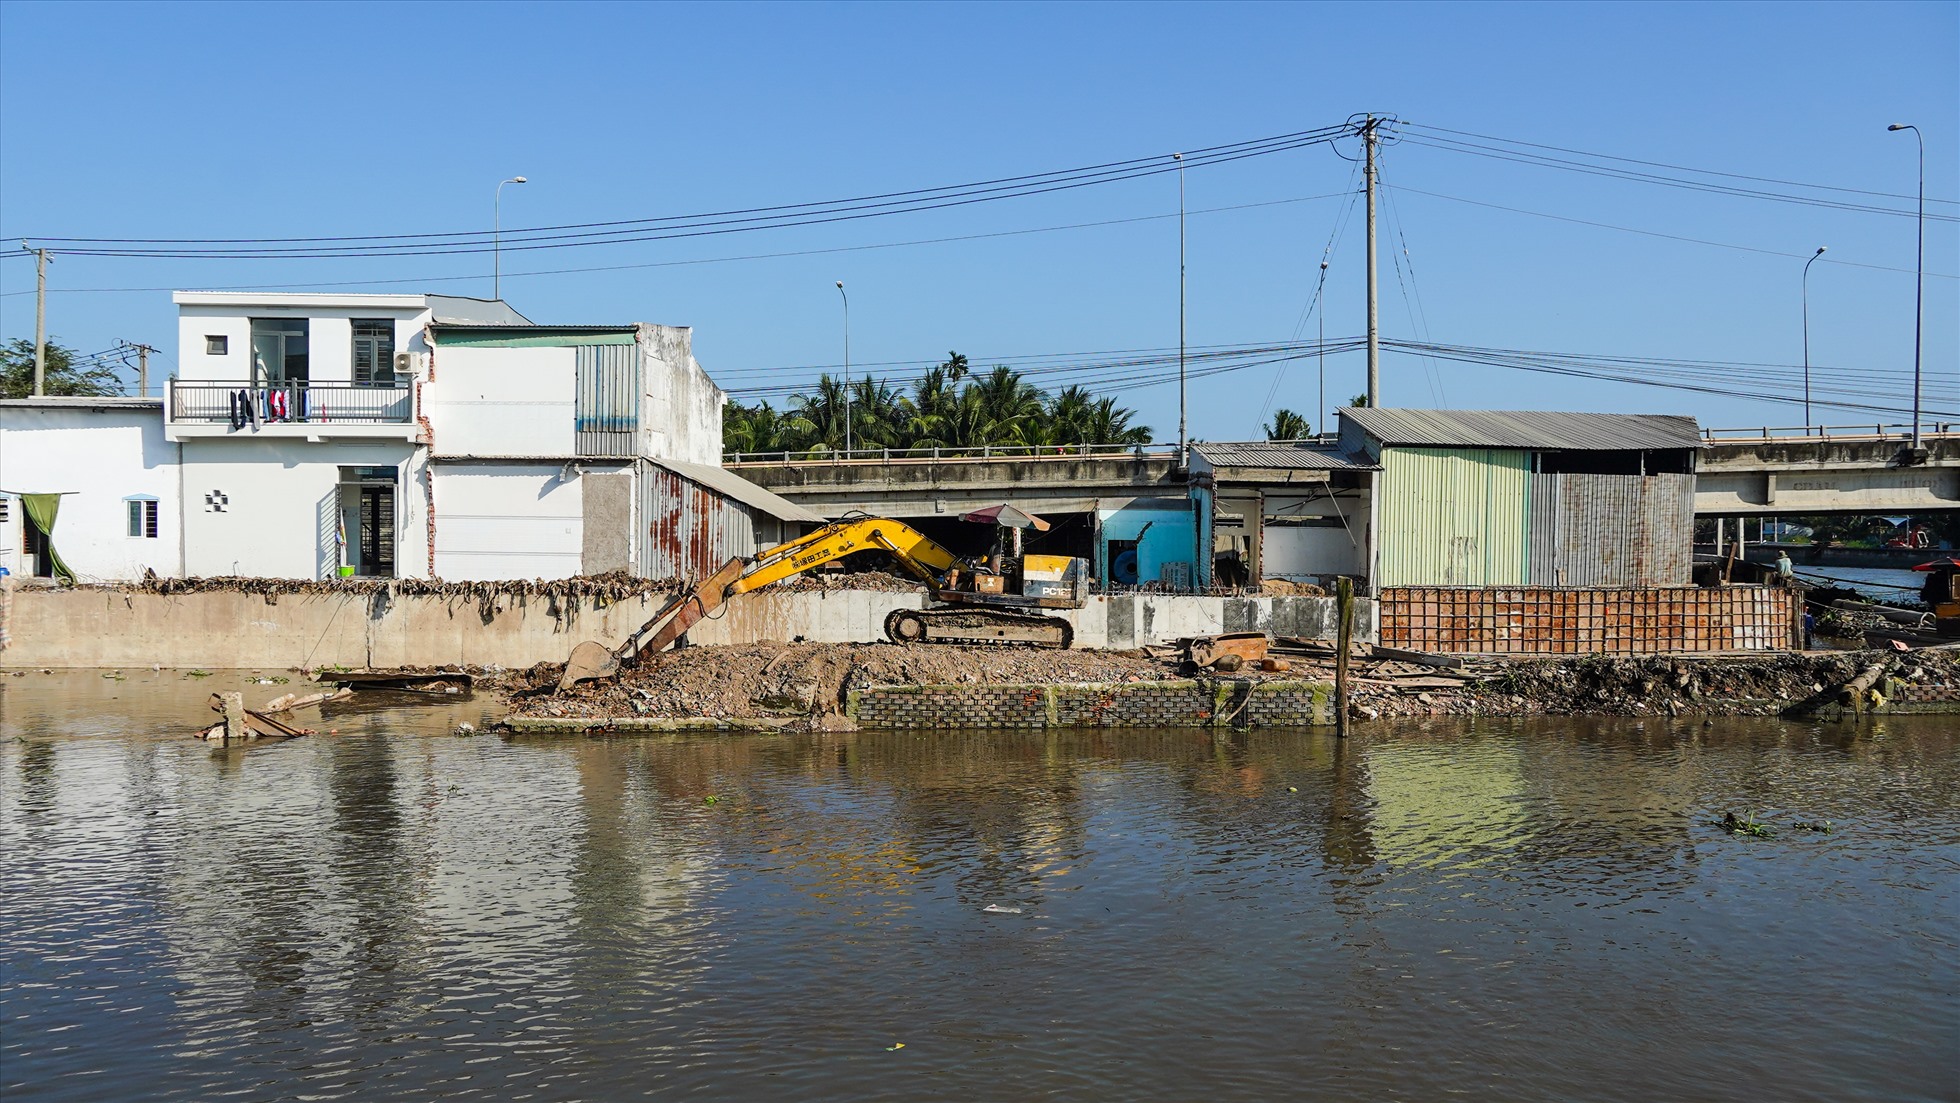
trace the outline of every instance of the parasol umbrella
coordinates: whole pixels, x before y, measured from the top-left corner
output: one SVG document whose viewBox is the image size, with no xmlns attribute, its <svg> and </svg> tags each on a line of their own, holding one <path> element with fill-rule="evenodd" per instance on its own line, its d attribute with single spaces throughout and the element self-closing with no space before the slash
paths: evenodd
<svg viewBox="0 0 1960 1103">
<path fill-rule="evenodd" d="M 1002 504 L 986 507 L 960 515 L 962 520 L 979 523 L 988 523 L 1018 529 L 1032 528 L 1038 531 L 1048 531 L 1051 526 L 1049 522 L 1009 504 Z"/>
</svg>

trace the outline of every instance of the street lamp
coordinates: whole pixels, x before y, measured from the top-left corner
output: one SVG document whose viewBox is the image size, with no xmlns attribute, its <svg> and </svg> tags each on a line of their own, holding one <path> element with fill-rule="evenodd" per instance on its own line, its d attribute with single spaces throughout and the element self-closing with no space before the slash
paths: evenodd
<svg viewBox="0 0 1960 1103">
<path fill-rule="evenodd" d="M 852 404 L 849 352 L 849 302 L 843 283 L 840 279 L 835 284 L 843 301 L 844 337 L 844 382 L 846 425 L 846 440 L 845 457 L 848 461 L 853 447 L 851 410 Z"/>
<path fill-rule="evenodd" d="M 1915 124 L 1893 124 L 1887 127 L 1888 131 L 1912 130 L 1919 142 L 1918 244 L 1918 258 L 1916 266 L 1915 325 L 1915 365 L 1911 435 L 1910 446 L 1916 455 L 1920 447 L 1921 352 L 1923 325 L 1924 186 L 1924 151 L 1923 134 Z"/>
<path fill-rule="evenodd" d="M 526 177 L 520 175 L 500 181 L 496 190 L 495 217 L 493 247 L 493 298 L 501 302 L 500 287 L 500 252 L 501 222 L 500 211 L 502 187 L 506 184 L 524 184 L 528 182 Z"/>
<path fill-rule="evenodd" d="M 1819 246 L 1804 267 L 1801 283 L 1802 295 L 1804 384 L 1804 404 L 1806 428 L 1811 426 L 1810 373 L 1810 360 L 1808 342 L 1807 299 L 1807 278 L 1810 265 L 1827 251 L 1827 246 Z"/>
</svg>

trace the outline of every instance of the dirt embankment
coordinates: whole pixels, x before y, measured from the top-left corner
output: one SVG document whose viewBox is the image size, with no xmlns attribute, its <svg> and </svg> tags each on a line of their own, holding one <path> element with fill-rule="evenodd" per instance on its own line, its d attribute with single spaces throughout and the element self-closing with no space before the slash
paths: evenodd
<svg viewBox="0 0 1960 1103">
<path fill-rule="evenodd" d="M 656 657 L 615 680 L 587 683 L 562 693 L 550 692 L 513 700 L 514 714 L 531 716 L 678 717 L 826 716 L 841 713 L 851 690 L 878 686 L 1108 683 L 1177 677 L 1176 667 L 1137 652 L 1071 651 L 878 644 L 764 644 L 687 648 Z M 513 688 L 554 684 L 557 668 L 548 664 L 524 673 Z"/>
<path fill-rule="evenodd" d="M 1200 677 L 1333 681 L 1332 663 L 1297 658 L 1287 673 L 1215 675 L 1195 672 L 1185 663 L 1136 651 L 1115 652 L 845 644 L 765 644 L 693 648 L 664 654 L 619 678 L 555 692 L 559 667 L 552 663 L 503 675 L 501 687 L 513 693 L 513 716 L 590 718 L 798 718 L 818 727 L 844 711 L 851 691 L 885 686 L 1103 684 Z M 1458 669 L 1433 669 L 1405 663 L 1356 661 L 1350 698 L 1352 714 L 1361 719 L 1401 716 L 1772 714 L 1832 692 L 1876 660 L 1890 659 L 1893 679 L 1933 685 L 1960 685 L 1960 652 L 1815 652 L 1798 654 L 1501 660 L 1473 660 Z"/>
<path fill-rule="evenodd" d="M 1477 665 L 1464 686 L 1412 692 L 1391 687 L 1365 686 L 1352 697 L 1360 716 L 1486 715 L 1775 715 L 1827 696 L 1874 662 L 1892 659 L 1891 678 L 1907 682 L 1949 686 L 1960 682 L 1960 652 L 1835 652 L 1760 654 L 1756 655 L 1613 657 L 1520 660 Z"/>
</svg>

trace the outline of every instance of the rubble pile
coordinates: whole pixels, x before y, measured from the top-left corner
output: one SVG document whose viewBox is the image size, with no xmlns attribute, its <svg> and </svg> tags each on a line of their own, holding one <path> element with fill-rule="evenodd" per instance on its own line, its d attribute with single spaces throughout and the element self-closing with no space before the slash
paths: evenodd
<svg viewBox="0 0 1960 1103">
<path fill-rule="evenodd" d="M 1471 667 L 1474 678 L 1459 688 L 1409 693 L 1390 686 L 1360 685 L 1350 697 L 1361 717 L 1443 715 L 1771 715 L 1834 695 L 1841 686 L 1874 663 L 1891 660 L 1891 676 L 1904 681 L 1940 685 L 1960 683 L 1960 654 L 1952 651 L 1788 653 L 1754 655 L 1614 657 L 1520 660 Z"/>
<path fill-rule="evenodd" d="M 926 592 L 927 586 L 918 579 L 896 573 L 876 571 L 853 573 L 807 572 L 771 585 L 771 590 L 777 592 L 821 592 L 859 590 L 891 593 Z"/>
<path fill-rule="evenodd" d="M 435 596 L 493 602 L 503 599 L 595 599 L 612 602 L 653 595 L 666 596 L 693 588 L 694 579 L 642 579 L 621 572 L 552 580 L 449 581 L 413 578 L 354 578 L 313 580 L 231 576 L 160 578 L 150 572 L 140 581 L 80 584 L 74 588 L 119 592 L 170 595 L 209 592 L 225 592 L 261 595 L 273 602 L 282 595 L 346 595 Z"/>
<path fill-rule="evenodd" d="M 600 680 L 557 692 L 558 663 L 502 673 L 499 686 L 512 694 L 513 716 L 592 718 L 791 718 L 800 726 L 822 727 L 845 709 L 852 691 L 877 687 L 1106 684 L 1192 678 L 1235 683 L 1266 680 L 1334 682 L 1334 663 L 1315 648 L 1291 648 L 1280 670 L 1262 671 L 1252 664 L 1228 674 L 1194 669 L 1178 648 L 1117 652 L 872 644 L 764 644 L 686 649 L 661 655 L 613 680 Z M 1607 715 L 1771 715 L 1833 699 L 1859 674 L 1883 663 L 1890 680 L 1933 687 L 1960 687 L 1960 650 L 1939 650 L 1508 659 L 1492 657 L 1428 658 L 1426 662 L 1358 654 L 1351 666 L 1350 710 L 1357 719 L 1428 716 Z"/>
<path fill-rule="evenodd" d="M 567 691 L 514 699 L 513 716 L 680 717 L 828 716 L 841 713 L 851 690 L 877 686 L 1057 684 L 1104 683 L 1175 678 L 1177 668 L 1139 652 L 904 646 L 889 644 L 762 644 L 691 648 L 662 654 L 614 679 L 585 683 Z M 539 689 L 556 683 L 556 664 L 543 664 L 519 676 Z"/>
</svg>

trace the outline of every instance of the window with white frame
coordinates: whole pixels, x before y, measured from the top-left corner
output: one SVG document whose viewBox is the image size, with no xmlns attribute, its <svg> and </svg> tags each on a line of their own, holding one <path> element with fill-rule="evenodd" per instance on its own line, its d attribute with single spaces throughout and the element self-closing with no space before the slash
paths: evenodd
<svg viewBox="0 0 1960 1103">
<path fill-rule="evenodd" d="M 128 536 L 135 538 L 156 538 L 158 534 L 158 500 L 152 497 L 138 497 L 125 498 L 126 503 Z"/>
</svg>

